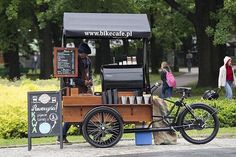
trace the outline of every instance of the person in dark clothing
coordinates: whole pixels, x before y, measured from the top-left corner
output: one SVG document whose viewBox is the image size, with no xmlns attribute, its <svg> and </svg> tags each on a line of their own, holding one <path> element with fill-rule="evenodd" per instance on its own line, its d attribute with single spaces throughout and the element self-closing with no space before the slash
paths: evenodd
<svg viewBox="0 0 236 157">
<path fill-rule="evenodd" d="M 167 96 L 168 98 L 172 97 L 172 93 L 173 87 L 169 87 L 166 81 L 166 74 L 167 70 L 168 72 L 172 72 L 171 71 L 170 67 L 169 67 L 167 62 L 162 62 L 161 65 L 161 74 L 160 72 L 161 80 L 163 81 L 161 93 L 161 98 L 166 98 L 166 93 L 167 91 Z"/>
<path fill-rule="evenodd" d="M 189 74 L 191 71 L 192 64 L 192 60 L 193 56 L 190 51 L 189 51 L 187 55 L 186 54 L 187 65 Z"/>
<path fill-rule="evenodd" d="M 79 93 L 88 93 L 92 94 L 91 86 L 93 85 L 92 80 L 92 72 L 91 61 L 88 56 L 88 54 L 91 54 L 91 50 L 89 46 L 85 43 L 81 43 L 79 46 L 78 51 L 78 78 L 74 79 L 75 83 L 75 84 L 79 89 Z M 71 123 L 69 122 L 65 122 L 63 128 L 63 143 L 69 144 L 69 142 L 66 137 L 67 137 L 67 133 L 71 125 Z M 60 143 L 59 137 L 58 136 L 57 143 Z"/>
<path fill-rule="evenodd" d="M 89 57 L 88 59 L 88 54 L 92 53 L 91 52 L 90 48 L 86 46 L 87 44 L 82 43 L 83 46 L 80 46 L 79 51 L 78 49 L 79 54 L 78 61 L 78 82 L 77 82 L 79 90 L 79 93 L 91 93 L 92 80 L 92 72 L 91 61 Z M 85 48 L 83 47 L 86 47 L 86 50 Z M 86 52 L 88 53 L 85 53 Z"/>
</svg>

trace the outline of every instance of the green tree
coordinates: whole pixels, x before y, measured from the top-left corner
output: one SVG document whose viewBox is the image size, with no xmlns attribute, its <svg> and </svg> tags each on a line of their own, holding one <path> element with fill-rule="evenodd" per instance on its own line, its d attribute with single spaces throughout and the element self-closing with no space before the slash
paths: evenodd
<svg viewBox="0 0 236 157">
<path fill-rule="evenodd" d="M 22 51 L 21 52 L 26 49 L 30 49 L 27 43 L 31 42 L 31 37 L 33 33 L 32 25 L 30 21 L 33 20 L 28 15 L 30 14 L 29 10 L 26 10 L 25 7 L 29 7 L 30 1 L 12 0 L 10 1 L 0 1 L 0 48 L 4 53 L 4 58 L 7 63 L 7 65 L 9 69 L 9 73 L 8 73 L 10 81 L 16 78 L 18 78 L 19 80 L 20 74 L 19 51 Z"/>
<path fill-rule="evenodd" d="M 173 11 L 164 1 L 154 0 L 133 0 L 133 3 L 136 9 L 136 12 L 147 13 L 149 18 L 150 25 L 152 32 L 152 36 L 150 40 L 150 49 L 151 53 L 150 55 L 152 72 L 157 73 L 160 67 L 161 61 L 166 60 L 165 56 L 166 52 L 173 52 L 177 51 L 184 40 L 194 33 L 192 26 L 191 28 L 191 23 L 188 22 L 182 15 L 177 12 L 173 12 Z"/>
<path fill-rule="evenodd" d="M 70 3 L 71 6 L 73 4 L 67 0 L 57 0 L 53 1 L 43 0 L 35 0 L 32 7 L 33 7 L 33 11 L 32 15 L 34 16 L 34 23 L 37 29 L 40 51 L 40 78 L 43 79 L 47 79 L 51 77 L 53 70 L 53 47 L 56 46 L 61 46 L 60 42 L 61 40 L 61 32 L 62 32 L 61 28 L 62 22 L 63 12 L 68 9 Z"/>
<path fill-rule="evenodd" d="M 168 4 L 175 10 L 180 13 L 193 24 L 196 33 L 197 41 L 197 47 L 199 55 L 199 71 L 198 86 L 217 86 L 218 70 L 221 65 L 222 65 L 222 61 L 226 51 L 225 46 L 226 41 L 229 39 L 230 26 L 231 20 L 224 10 L 224 4 L 227 4 L 229 12 L 235 12 L 228 7 L 230 6 L 235 6 L 235 2 L 231 0 L 204 0 L 206 1 L 198 0 L 193 1 L 181 0 L 163 0 Z"/>
<path fill-rule="evenodd" d="M 89 0 L 85 1 L 81 0 L 57 0 L 53 1 L 41 0 L 36 0 L 35 13 L 38 22 L 39 30 L 39 38 L 41 45 L 40 44 L 41 54 L 41 78 L 49 78 L 52 73 L 52 47 L 55 46 L 55 41 L 60 44 L 60 39 L 62 30 L 61 29 L 63 13 L 66 12 L 104 12 L 102 13 L 109 12 L 129 12 L 129 5 L 127 5 L 127 1 L 123 0 L 118 1 L 114 0 Z M 109 40 L 102 40 L 104 41 L 97 40 L 97 53 L 100 53 L 96 56 L 95 63 L 95 71 L 100 72 L 100 65 L 111 62 Z M 60 32 L 58 31 L 55 32 L 55 30 L 60 30 Z M 59 36 L 56 34 L 60 34 Z"/>
</svg>

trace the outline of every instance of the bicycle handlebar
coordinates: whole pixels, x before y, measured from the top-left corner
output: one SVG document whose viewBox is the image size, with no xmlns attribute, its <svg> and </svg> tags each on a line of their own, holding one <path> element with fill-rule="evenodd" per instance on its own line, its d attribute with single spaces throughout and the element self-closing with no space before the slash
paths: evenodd
<svg viewBox="0 0 236 157">
<path fill-rule="evenodd" d="M 178 93 L 182 94 L 181 99 L 183 99 L 187 97 L 190 97 L 191 93 L 191 88 L 187 87 L 176 87 L 176 93 Z M 158 82 L 156 82 L 151 88 L 151 94 L 153 94 L 162 84 Z"/>
</svg>

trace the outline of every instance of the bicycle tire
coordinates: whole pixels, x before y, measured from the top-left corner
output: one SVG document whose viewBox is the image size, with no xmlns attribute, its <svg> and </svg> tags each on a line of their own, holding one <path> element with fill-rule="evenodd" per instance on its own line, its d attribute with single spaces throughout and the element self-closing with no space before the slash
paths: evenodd
<svg viewBox="0 0 236 157">
<path fill-rule="evenodd" d="M 102 106 L 94 108 L 87 113 L 83 122 L 82 130 L 85 140 L 93 146 L 96 147 L 100 148 L 104 148 L 111 147 L 118 143 L 121 138 L 123 134 L 123 122 L 121 117 L 117 111 L 109 107 L 103 106 Z"/>
<path fill-rule="evenodd" d="M 213 140 L 216 136 L 218 132 L 219 128 L 219 119 L 218 119 L 216 110 L 209 106 L 205 104 L 199 103 L 195 104 L 193 104 L 188 107 L 190 107 L 189 109 L 185 108 L 180 114 L 178 121 L 178 126 L 184 125 L 184 127 L 180 129 L 180 133 L 181 133 L 184 139 L 191 143 L 196 144 L 204 144 L 209 142 Z M 195 132 L 193 131 L 198 131 L 195 133 L 200 133 L 200 137 L 199 135 L 195 136 L 193 133 Z M 197 118 L 198 119 L 193 118 L 192 113 L 191 115 L 190 110 Z M 204 116 L 208 116 L 206 117 L 200 117 L 201 115 Z M 203 134 L 199 132 L 203 130 Z M 204 118 L 208 118 L 206 119 L 204 121 Z M 205 135 L 209 133 L 209 135 Z M 195 139 L 198 138 L 200 139 Z"/>
</svg>

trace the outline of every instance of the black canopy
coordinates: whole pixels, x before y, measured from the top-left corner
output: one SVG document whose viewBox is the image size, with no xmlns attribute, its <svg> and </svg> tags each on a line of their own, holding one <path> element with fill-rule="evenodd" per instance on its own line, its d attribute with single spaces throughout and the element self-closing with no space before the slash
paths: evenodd
<svg viewBox="0 0 236 157">
<path fill-rule="evenodd" d="M 63 25 L 64 27 L 63 31 L 63 35 L 66 37 L 71 37 L 92 38 L 149 38 L 150 36 L 150 28 L 148 20 L 146 14 L 126 14 L 106 13 L 64 13 Z"/>
</svg>

